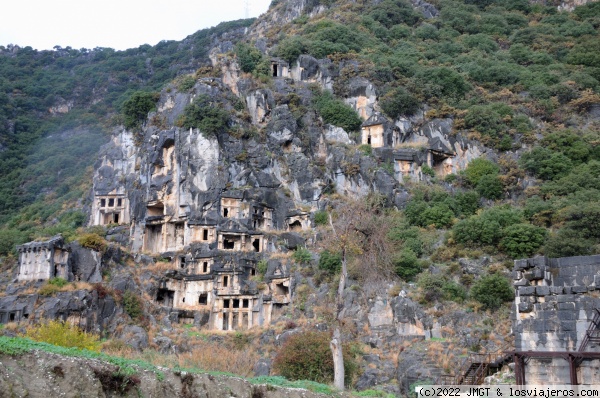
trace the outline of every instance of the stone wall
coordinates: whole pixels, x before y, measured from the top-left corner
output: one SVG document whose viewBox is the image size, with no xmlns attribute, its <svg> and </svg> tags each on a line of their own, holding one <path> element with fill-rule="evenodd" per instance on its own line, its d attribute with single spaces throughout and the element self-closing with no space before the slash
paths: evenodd
<svg viewBox="0 0 600 398">
<path fill-rule="evenodd" d="M 544 257 L 539 257 L 515 261 L 513 276 L 516 295 L 513 311 L 513 330 L 515 334 L 515 350 L 520 351 L 557 352 L 578 351 L 593 317 L 595 309 L 600 309 L 600 255 L 552 259 Z M 568 362 L 561 358 L 551 358 L 537 359 L 529 359 L 525 369 L 525 379 L 528 384 L 568 384 L 570 380 Z M 587 359 L 582 362 L 577 373 L 579 383 L 589 384 L 600 379 L 600 360 Z M 584 351 L 591 352 L 600 352 L 600 346 L 590 343 Z"/>
</svg>

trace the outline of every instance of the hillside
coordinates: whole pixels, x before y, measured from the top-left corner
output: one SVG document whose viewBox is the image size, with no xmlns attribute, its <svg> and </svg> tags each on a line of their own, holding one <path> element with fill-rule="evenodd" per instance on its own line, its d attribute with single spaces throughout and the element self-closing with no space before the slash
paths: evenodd
<svg viewBox="0 0 600 398">
<path fill-rule="evenodd" d="M 156 364 L 171 365 L 176 361 L 245 374 L 283 374 L 289 377 L 317 377 L 285 369 L 285 350 L 297 336 L 322 345 L 318 331 L 328 336 L 337 328 L 347 346 L 347 386 L 360 390 L 377 388 L 399 396 L 417 382 L 432 382 L 455 367 L 469 351 L 491 352 L 512 347 L 511 317 L 513 260 L 541 255 L 556 257 L 597 254 L 599 250 L 600 130 L 600 3 L 548 5 L 520 1 L 366 1 L 280 0 L 258 19 L 223 24 L 183 40 L 119 52 L 108 49 L 39 51 L 1 47 L 0 142 L 0 248 L 7 292 L 0 299 L 0 311 L 26 315 L 9 333 L 20 333 L 27 324 L 44 318 L 65 318 L 110 340 L 103 349 L 133 357 L 152 356 Z M 17 256 L 47 246 L 69 255 L 46 283 L 18 268 Z M 223 369 L 218 347 L 227 347 L 235 368 Z M 200 359 L 183 355 L 209 351 L 216 355 Z M 42 243 L 15 247 L 34 238 Z"/>
</svg>

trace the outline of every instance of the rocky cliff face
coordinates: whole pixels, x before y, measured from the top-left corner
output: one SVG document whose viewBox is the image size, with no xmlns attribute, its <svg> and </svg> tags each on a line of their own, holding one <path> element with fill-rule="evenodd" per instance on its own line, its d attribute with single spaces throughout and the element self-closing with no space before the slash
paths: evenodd
<svg viewBox="0 0 600 398">
<path fill-rule="evenodd" d="M 328 396 L 301 389 L 289 389 L 268 385 L 254 385 L 240 378 L 160 370 L 160 376 L 154 371 L 137 369 L 134 375 L 128 376 L 119 372 L 119 367 L 102 361 L 63 356 L 39 351 L 17 356 L 0 355 L 0 397 L 98 397 L 154 397 L 158 398 L 185 397 L 201 397 L 228 398 L 233 396 L 243 398 L 314 398 Z M 346 396 L 339 393 L 340 398 Z"/>
</svg>

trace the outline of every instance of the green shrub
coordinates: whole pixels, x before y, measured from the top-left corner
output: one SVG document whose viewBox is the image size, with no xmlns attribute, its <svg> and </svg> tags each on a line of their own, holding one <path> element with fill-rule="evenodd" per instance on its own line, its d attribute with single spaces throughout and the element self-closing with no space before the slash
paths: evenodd
<svg viewBox="0 0 600 398">
<path fill-rule="evenodd" d="M 268 262 L 265 260 L 263 259 L 259 261 L 258 262 L 256 266 L 256 271 L 257 271 L 259 275 L 265 275 L 268 269 Z"/>
<path fill-rule="evenodd" d="M 500 225 L 496 222 L 486 220 L 479 216 L 472 216 L 467 219 L 459 221 L 452 229 L 454 239 L 459 243 L 470 245 L 493 245 L 498 243 L 502 236 Z"/>
<path fill-rule="evenodd" d="M 594 242 L 591 240 L 583 237 L 580 232 L 572 230 L 568 228 L 563 228 L 548 238 L 543 250 L 546 256 L 553 258 L 587 255 L 591 255 Z"/>
<path fill-rule="evenodd" d="M 503 231 L 503 237 L 500 242 L 500 248 L 509 255 L 514 258 L 521 258 L 530 257 L 544 244 L 547 234 L 546 229 L 527 224 L 521 223 L 506 227 Z"/>
<path fill-rule="evenodd" d="M 286 61 L 291 65 L 295 61 L 296 61 L 301 54 L 306 54 L 307 50 L 306 45 L 303 39 L 296 36 L 285 39 L 279 42 L 276 53 L 278 57 L 282 58 Z"/>
<path fill-rule="evenodd" d="M 328 213 L 325 211 L 316 211 L 314 215 L 314 220 L 316 225 L 326 225 L 328 222 Z"/>
<path fill-rule="evenodd" d="M 562 176 L 572 169 L 572 162 L 568 157 L 561 153 L 556 152 L 544 147 L 535 147 L 530 152 L 523 154 L 520 160 L 522 167 L 536 175 L 538 177 L 545 180 L 551 180 Z"/>
<path fill-rule="evenodd" d="M 434 67 L 436 68 L 423 69 L 416 74 L 415 76 L 418 82 L 422 84 L 428 98 L 439 96 L 454 100 L 461 100 L 471 88 L 470 84 L 463 78 L 463 76 L 454 70 L 446 67 Z"/>
<path fill-rule="evenodd" d="M 206 95 L 199 95 L 192 104 L 187 105 L 178 123 L 182 127 L 187 129 L 192 128 L 198 128 L 206 136 L 213 136 L 219 133 L 224 132 L 228 124 L 229 118 L 229 113 L 223 109 L 222 105 L 214 102 Z"/>
<path fill-rule="evenodd" d="M 423 165 L 421 168 L 422 173 L 425 175 L 432 177 L 432 178 L 435 177 L 435 172 L 432 168 L 427 165 Z"/>
<path fill-rule="evenodd" d="M 400 116 L 409 116 L 415 113 L 419 109 L 420 103 L 416 97 L 415 97 L 403 87 L 399 87 L 390 91 L 381 98 L 379 103 L 384 113 L 394 120 Z"/>
<path fill-rule="evenodd" d="M 101 343 L 99 337 L 93 334 L 84 332 L 77 327 L 60 321 L 53 320 L 34 326 L 28 327 L 24 336 L 30 339 L 55 345 L 65 347 L 71 347 L 93 351 L 99 351 Z"/>
<path fill-rule="evenodd" d="M 321 252 L 318 265 L 320 269 L 324 270 L 332 274 L 338 273 L 341 268 L 342 262 L 341 254 L 337 253 L 332 253 L 327 250 Z"/>
<path fill-rule="evenodd" d="M 159 98 L 159 94 L 141 91 L 139 91 L 132 94 L 131 97 L 124 102 L 122 107 L 122 111 L 124 118 L 124 124 L 127 129 L 131 129 L 138 128 L 147 117 L 148 113 L 155 108 L 155 105 Z"/>
<path fill-rule="evenodd" d="M 505 302 L 513 300 L 514 296 L 514 290 L 508 279 L 498 274 L 492 274 L 483 277 L 475 282 L 472 286 L 470 292 L 470 296 L 475 300 L 484 305 L 484 308 L 494 310 L 498 308 Z"/>
<path fill-rule="evenodd" d="M 485 175 L 497 175 L 499 172 L 499 167 L 494 163 L 489 160 L 482 158 L 478 158 L 473 160 L 472 160 L 464 171 L 464 176 L 469 185 L 473 186 L 477 185 L 481 177 Z"/>
<path fill-rule="evenodd" d="M 430 203 L 418 200 L 411 200 L 405 208 L 405 214 L 411 225 L 426 227 L 433 224 L 436 228 L 442 228 L 451 226 L 454 220 L 454 214 L 447 204 L 443 203 Z"/>
<path fill-rule="evenodd" d="M 56 286 L 60 288 L 61 287 L 63 287 L 69 283 L 68 281 L 63 278 L 59 277 L 55 277 L 48 280 L 48 284 Z"/>
<path fill-rule="evenodd" d="M 246 73 L 250 73 L 254 71 L 263 59 L 263 55 L 259 50 L 252 46 L 248 44 L 240 42 L 236 45 L 235 49 L 238 62 L 242 71 Z"/>
<path fill-rule="evenodd" d="M 333 95 L 327 91 L 315 97 L 314 104 L 316 109 L 326 123 L 334 125 L 342 128 L 348 132 L 359 131 L 362 121 L 356 112 L 342 101 L 333 97 Z"/>
<path fill-rule="evenodd" d="M 122 297 L 122 304 L 125 311 L 132 319 L 136 319 L 141 316 L 143 312 L 142 305 L 140 298 L 134 293 L 130 291 L 125 291 Z"/>
<path fill-rule="evenodd" d="M 488 174 L 481 177 L 478 182 L 476 186 L 476 191 L 483 197 L 489 199 L 501 199 L 504 190 L 502 182 L 497 175 L 492 175 Z"/>
<path fill-rule="evenodd" d="M 420 289 L 423 295 L 423 300 L 426 302 L 432 302 L 443 299 L 457 302 L 461 302 L 465 300 L 467 296 L 466 290 L 460 285 L 449 279 L 444 274 L 432 274 L 428 272 L 424 272 L 417 278 L 417 285 Z"/>
<path fill-rule="evenodd" d="M 334 370 L 332 353 L 329 345 L 331 337 L 329 333 L 325 332 L 318 332 L 308 331 L 291 335 L 278 352 L 273 363 L 273 368 L 276 373 L 290 380 L 309 380 L 321 383 L 331 383 L 333 380 Z M 349 385 L 358 367 L 349 346 L 344 345 L 343 350 L 345 377 L 345 384 Z"/>
<path fill-rule="evenodd" d="M 107 246 L 106 240 L 96 233 L 87 233 L 82 235 L 78 239 L 79 244 L 83 247 L 94 250 L 99 252 L 103 252 L 106 250 Z"/>
<path fill-rule="evenodd" d="M 455 215 L 464 217 L 472 215 L 476 213 L 480 206 L 480 195 L 475 191 L 468 191 L 464 192 L 460 192 L 455 195 L 454 198 L 456 205 Z"/>
<path fill-rule="evenodd" d="M 424 245 L 419 228 L 402 223 L 402 224 L 392 227 L 387 238 L 404 248 L 410 249 L 418 258 L 424 253 Z"/>
<path fill-rule="evenodd" d="M 312 260 L 312 255 L 309 250 L 303 247 L 298 247 L 294 252 L 292 256 L 293 260 L 297 263 L 302 264 L 309 264 Z"/>
<path fill-rule="evenodd" d="M 193 76 L 189 75 L 184 76 L 178 80 L 177 85 L 177 90 L 181 92 L 186 92 L 193 88 L 196 82 L 196 80 Z"/>
<path fill-rule="evenodd" d="M 418 259 L 416 254 L 410 249 L 406 248 L 401 251 L 394 259 L 394 269 L 397 275 L 401 278 L 406 281 L 412 280 L 415 276 L 421 272 L 422 268 L 421 263 Z"/>
</svg>

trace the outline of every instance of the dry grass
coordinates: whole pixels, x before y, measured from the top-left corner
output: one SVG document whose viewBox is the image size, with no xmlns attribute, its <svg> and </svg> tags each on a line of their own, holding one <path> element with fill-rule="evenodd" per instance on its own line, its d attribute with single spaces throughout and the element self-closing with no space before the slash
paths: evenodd
<svg viewBox="0 0 600 398">
<path fill-rule="evenodd" d="M 162 354 L 154 350 L 147 350 L 141 353 L 118 341 L 112 341 L 104 344 L 103 350 L 111 355 L 117 356 L 129 359 L 138 359 L 146 361 L 158 366 L 189 368 L 200 369 L 206 371 L 211 371 L 226 372 L 248 377 L 253 375 L 253 367 L 260 357 L 255 348 L 247 345 L 239 350 L 229 344 L 199 340 L 194 342 L 193 348 L 186 352 L 175 355 L 173 354 Z"/>
</svg>

